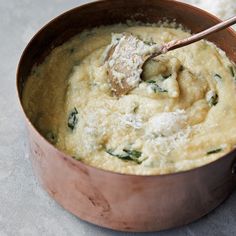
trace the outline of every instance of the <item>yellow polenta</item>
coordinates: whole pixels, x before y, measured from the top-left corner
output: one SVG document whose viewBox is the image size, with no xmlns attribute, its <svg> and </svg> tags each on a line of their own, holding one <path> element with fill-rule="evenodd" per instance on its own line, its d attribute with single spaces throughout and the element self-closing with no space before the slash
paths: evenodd
<svg viewBox="0 0 236 236">
<path fill-rule="evenodd" d="M 111 43 L 112 33 L 129 32 L 138 37 L 148 44 L 156 43 L 162 44 L 171 40 L 186 37 L 190 34 L 179 28 L 145 25 L 129 25 L 122 24 L 97 28 L 79 34 L 61 46 L 54 49 L 42 64 L 34 67 L 25 85 L 23 96 L 23 104 L 26 112 L 33 124 L 46 138 L 60 149 L 87 164 L 116 172 L 147 175 L 171 173 L 191 169 L 216 160 L 234 148 L 236 143 L 236 71 L 234 66 L 222 51 L 213 44 L 206 41 L 201 41 L 177 50 L 172 51 L 151 60 L 144 66 L 141 83 L 127 95 L 117 98 L 112 94 L 106 65 L 104 61 L 107 46 Z"/>
</svg>

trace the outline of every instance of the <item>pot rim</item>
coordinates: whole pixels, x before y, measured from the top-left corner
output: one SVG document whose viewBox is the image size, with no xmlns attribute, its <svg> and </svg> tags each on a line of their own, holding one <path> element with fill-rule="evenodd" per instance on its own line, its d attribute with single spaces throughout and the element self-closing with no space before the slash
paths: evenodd
<svg viewBox="0 0 236 236">
<path fill-rule="evenodd" d="M 16 75 L 16 80 L 15 82 L 17 93 L 18 102 L 20 103 L 20 108 L 23 114 L 25 121 L 38 136 L 41 139 L 51 148 L 60 154 L 60 159 L 62 156 L 74 165 L 81 165 L 94 171 L 99 172 L 103 174 L 110 174 L 118 176 L 137 178 L 151 178 L 156 177 L 154 178 L 177 176 L 184 174 L 188 174 L 190 172 L 197 172 L 202 169 L 207 168 L 214 165 L 219 162 L 224 160 L 227 157 L 234 153 L 236 154 L 236 147 L 229 152 L 217 159 L 204 165 L 196 167 L 192 169 L 171 173 L 146 175 L 122 173 L 104 169 L 90 165 L 78 160 L 76 160 L 71 156 L 59 149 L 48 141 L 36 128 L 30 120 L 26 113 L 22 104 L 22 100 L 20 94 L 19 88 L 20 74 L 20 69 L 23 65 L 22 64 L 23 59 L 30 46 L 42 31 L 46 30 L 51 23 L 68 14 L 79 9 L 82 9 L 86 7 L 91 7 L 96 4 L 112 1 L 113 0 L 95 0 L 95 1 L 80 5 L 72 8 L 58 15 L 49 21 L 40 28 L 34 35 L 27 44 L 21 54 L 20 59 L 17 66 Z M 222 20 L 210 13 L 202 9 L 192 5 L 186 3 L 180 2 L 177 0 L 166 0 L 164 1 L 169 2 L 193 9 L 200 13 L 204 14 L 216 22 L 222 22 Z M 236 43 L 236 31 L 233 30 L 231 26 L 225 29 L 234 36 Z M 236 157 L 234 161 L 236 161 Z"/>
</svg>

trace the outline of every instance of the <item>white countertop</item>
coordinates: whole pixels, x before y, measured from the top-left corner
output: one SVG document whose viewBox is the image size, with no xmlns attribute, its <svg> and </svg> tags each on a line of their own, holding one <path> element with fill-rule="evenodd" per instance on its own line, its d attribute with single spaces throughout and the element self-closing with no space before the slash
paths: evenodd
<svg viewBox="0 0 236 236">
<path fill-rule="evenodd" d="M 88 236 L 101 235 L 134 235 L 126 233 L 120 233 L 98 227 L 84 222 L 69 213 L 63 209 L 42 190 L 34 176 L 28 156 L 25 132 L 25 127 L 16 96 L 15 79 L 16 67 L 23 49 L 33 34 L 47 22 L 54 17 L 66 10 L 88 1 L 74 0 L 10 0 L 6 1 L 0 0 L 0 107 L 0 236 L 13 236 L 17 235 L 28 236 L 68 236 L 84 235 Z M 223 204 L 207 216 L 196 222 L 184 227 L 164 232 L 149 234 L 147 235 L 156 235 L 165 236 L 170 235 L 179 236 L 190 235 L 188 236 L 201 235 L 236 235 L 236 191 Z M 207 1 L 214 4 L 212 0 Z"/>
</svg>

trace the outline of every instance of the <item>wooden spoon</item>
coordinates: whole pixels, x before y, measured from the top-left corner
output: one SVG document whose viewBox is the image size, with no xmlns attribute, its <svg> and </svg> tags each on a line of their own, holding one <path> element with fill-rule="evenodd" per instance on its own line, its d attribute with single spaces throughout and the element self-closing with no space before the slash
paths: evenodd
<svg viewBox="0 0 236 236">
<path fill-rule="evenodd" d="M 141 80 L 142 67 L 146 61 L 159 55 L 178 48 L 191 44 L 204 38 L 208 35 L 226 28 L 236 23 L 236 16 L 233 17 L 218 24 L 212 27 L 201 32 L 184 39 L 176 40 L 171 41 L 161 46 L 156 44 L 150 45 L 146 43 L 129 33 L 117 34 L 113 35 L 112 39 L 112 43 L 108 49 L 106 58 L 110 82 L 115 95 L 119 97 L 126 94 L 133 89 L 137 87 Z"/>
</svg>

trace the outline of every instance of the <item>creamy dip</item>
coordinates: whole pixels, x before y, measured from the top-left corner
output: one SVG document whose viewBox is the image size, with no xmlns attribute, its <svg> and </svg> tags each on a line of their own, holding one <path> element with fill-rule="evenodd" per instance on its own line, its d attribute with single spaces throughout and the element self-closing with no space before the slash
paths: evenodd
<svg viewBox="0 0 236 236">
<path fill-rule="evenodd" d="M 110 84 L 105 61 L 107 48 L 111 42 L 112 34 L 126 32 L 131 33 L 148 44 L 156 43 L 160 45 L 171 40 L 187 37 L 189 33 L 180 28 L 173 28 L 165 26 L 145 25 L 131 25 L 120 24 L 96 28 L 79 34 L 61 46 L 54 49 L 42 64 L 34 67 L 25 85 L 23 96 L 23 105 L 27 114 L 34 125 L 50 142 L 63 151 L 71 155 L 76 159 L 93 166 L 117 172 L 145 175 L 172 173 L 190 169 L 209 163 L 219 158 L 234 148 L 236 141 L 236 69 L 224 53 L 213 44 L 204 40 L 182 48 L 167 53 L 149 61 L 144 65 L 142 79 L 138 86 L 127 94 L 119 98 L 113 95 Z"/>
</svg>

